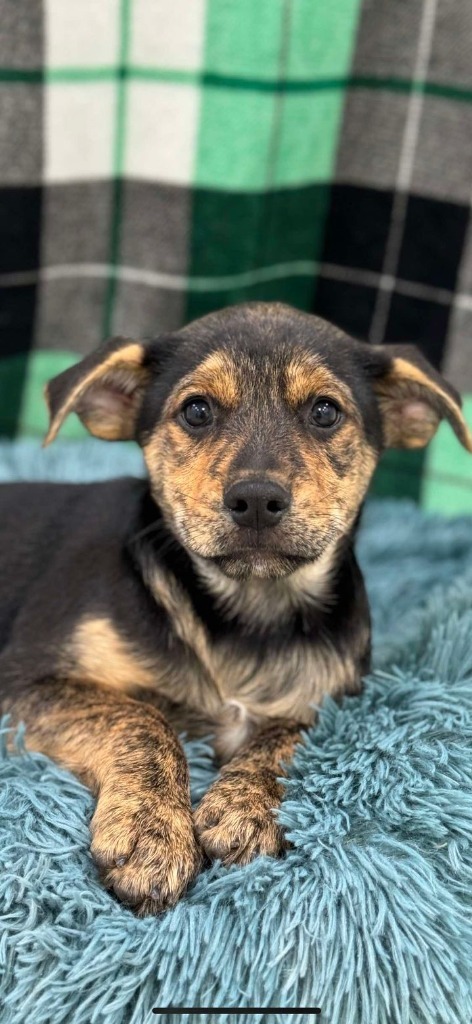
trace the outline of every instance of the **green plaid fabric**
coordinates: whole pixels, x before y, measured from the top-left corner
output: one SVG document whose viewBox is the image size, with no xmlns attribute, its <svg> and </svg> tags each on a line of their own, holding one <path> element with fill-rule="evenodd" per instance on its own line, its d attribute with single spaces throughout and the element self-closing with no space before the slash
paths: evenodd
<svg viewBox="0 0 472 1024">
<path fill-rule="evenodd" d="M 324 315 L 364 339 L 382 343 L 413 340 L 465 395 L 466 413 L 472 420 L 472 233 L 470 211 L 472 188 L 472 3 L 465 0 L 209 0 L 0 0 L 0 317 L 2 397 L 0 423 L 3 434 L 40 434 L 46 425 L 41 396 L 44 381 L 112 333 L 153 335 L 215 308 L 247 299 L 278 299 Z M 444 425 L 427 453 L 389 453 L 373 483 L 377 493 L 410 494 L 428 507 L 472 511 L 472 462 Z M 70 421 L 67 436 L 79 436 L 81 427 Z"/>
</svg>

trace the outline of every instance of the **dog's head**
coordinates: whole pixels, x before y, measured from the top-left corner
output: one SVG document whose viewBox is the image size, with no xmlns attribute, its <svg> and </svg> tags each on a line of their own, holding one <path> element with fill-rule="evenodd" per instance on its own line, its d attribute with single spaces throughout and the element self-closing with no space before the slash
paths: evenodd
<svg viewBox="0 0 472 1024">
<path fill-rule="evenodd" d="M 91 433 L 107 440 L 135 438 L 143 448 L 153 494 L 171 529 L 188 551 L 215 564 L 228 575 L 239 578 L 284 576 L 329 551 L 352 527 L 380 455 L 385 447 L 415 448 L 428 444 L 442 418 L 448 419 L 461 443 L 472 452 L 472 438 L 461 411 L 459 395 L 412 346 L 399 345 L 371 346 L 354 340 L 323 320 L 279 304 L 257 303 L 233 307 L 204 317 L 172 335 L 147 342 L 116 338 L 50 382 L 46 390 L 51 418 L 46 444 L 54 438 L 68 412 L 75 411 Z"/>
</svg>

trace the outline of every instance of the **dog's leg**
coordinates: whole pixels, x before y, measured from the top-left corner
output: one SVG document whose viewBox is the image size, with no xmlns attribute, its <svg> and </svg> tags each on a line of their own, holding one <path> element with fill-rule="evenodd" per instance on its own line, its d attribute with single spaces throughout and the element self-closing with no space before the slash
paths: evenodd
<svg viewBox="0 0 472 1024">
<path fill-rule="evenodd" d="M 300 724 L 292 721 L 277 721 L 266 727 L 223 768 L 197 809 L 195 819 L 202 846 L 209 857 L 221 859 L 226 865 L 234 863 L 245 864 L 258 854 L 278 855 L 286 846 L 282 831 L 275 818 L 275 812 L 281 802 L 283 787 L 278 778 L 284 774 L 284 766 L 291 758 L 296 744 L 300 738 Z"/>
<path fill-rule="evenodd" d="M 103 873 L 104 882 L 125 902 L 135 907 L 139 914 L 155 913 L 175 903 L 198 869 L 201 857 L 194 833 L 190 802 L 188 768 L 179 740 L 157 708 L 136 701 L 120 693 L 93 685 L 63 681 L 43 681 L 4 702 L 14 721 L 24 720 L 27 748 L 45 753 L 77 774 L 99 798 L 91 824 L 92 854 Z"/>
</svg>

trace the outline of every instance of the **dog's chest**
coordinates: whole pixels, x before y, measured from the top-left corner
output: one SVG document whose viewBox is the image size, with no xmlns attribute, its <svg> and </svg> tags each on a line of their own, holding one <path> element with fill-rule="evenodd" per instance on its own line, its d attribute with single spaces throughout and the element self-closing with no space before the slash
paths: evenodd
<svg viewBox="0 0 472 1024">
<path fill-rule="evenodd" d="M 313 706 L 320 702 L 325 693 L 337 694 L 355 678 L 355 667 L 349 655 L 340 653 L 324 636 L 321 628 L 304 631 L 294 626 L 287 628 L 289 617 L 295 622 L 291 601 L 280 595 L 275 602 L 271 587 L 267 595 L 257 590 L 248 592 L 246 605 L 241 604 L 239 611 L 247 616 L 245 624 L 238 615 L 238 607 L 234 604 L 216 634 L 197 615 L 195 607 L 178 581 L 154 570 L 148 582 L 162 606 L 166 609 L 173 643 L 160 655 L 161 673 L 156 685 L 172 699 L 176 699 L 194 709 L 216 728 L 219 752 L 228 756 L 250 737 L 256 726 L 266 719 L 292 718 L 307 725 L 313 720 Z M 247 630 L 248 618 L 262 628 Z M 273 627 L 266 627 L 275 616 Z"/>
<path fill-rule="evenodd" d="M 154 691 L 181 708 L 178 724 L 190 734 L 214 733 L 217 753 L 224 760 L 232 756 L 265 720 L 290 718 L 307 725 L 313 720 L 313 706 L 318 704 L 326 693 L 336 694 L 348 686 L 353 676 L 353 665 L 319 641 L 289 642 L 275 648 L 270 637 L 261 640 L 260 647 L 251 649 L 233 633 L 213 642 L 196 621 L 192 630 L 188 618 L 174 631 L 166 644 L 144 651 L 123 638 L 109 620 L 83 620 L 75 634 L 70 652 L 74 658 L 78 675 L 133 694 L 137 688 Z"/>
<path fill-rule="evenodd" d="M 313 647 L 288 644 L 284 651 L 274 651 L 268 638 L 261 642 L 260 650 L 248 653 L 243 644 L 233 638 L 218 643 L 213 650 L 212 674 L 207 683 L 217 688 L 219 697 L 219 707 L 215 716 L 217 752 L 224 759 L 230 757 L 246 742 L 250 739 L 255 730 L 267 719 L 282 718 L 293 718 L 308 725 L 313 719 L 312 705 L 315 701 L 317 656 Z"/>
<path fill-rule="evenodd" d="M 316 645 L 288 645 L 285 651 L 271 651 L 269 642 L 262 643 L 259 651 L 250 652 L 232 636 L 213 643 L 209 640 L 192 646 L 178 640 L 158 656 L 155 668 L 155 688 L 169 699 L 188 709 L 188 732 L 192 734 L 192 719 L 207 723 L 206 732 L 214 733 L 217 752 L 224 761 L 249 740 L 255 731 L 265 720 L 292 718 L 307 725 L 313 720 L 313 707 L 340 677 L 339 669 L 333 663 L 328 667 Z"/>
<path fill-rule="evenodd" d="M 308 725 L 313 717 L 313 708 L 326 693 L 335 694 L 348 687 L 355 674 L 354 662 L 323 639 L 322 629 L 309 635 L 286 628 L 287 624 L 281 616 L 273 629 L 261 628 L 259 632 L 238 626 L 238 618 L 229 616 L 227 628 L 220 628 L 215 635 L 200 618 L 181 585 L 176 581 L 154 571 L 151 580 L 152 590 L 166 614 L 166 629 L 154 643 L 151 631 L 145 647 L 123 636 L 110 620 L 89 618 L 82 621 L 75 633 L 69 651 L 82 678 L 89 678 L 128 692 L 140 687 L 157 692 L 182 709 L 181 721 L 186 722 L 184 709 L 188 709 L 189 733 L 193 719 L 209 727 L 205 730 L 216 733 L 216 745 L 221 756 L 228 757 L 249 739 L 254 729 L 266 719 L 291 718 Z M 254 615 L 261 614 L 254 604 Z"/>
</svg>

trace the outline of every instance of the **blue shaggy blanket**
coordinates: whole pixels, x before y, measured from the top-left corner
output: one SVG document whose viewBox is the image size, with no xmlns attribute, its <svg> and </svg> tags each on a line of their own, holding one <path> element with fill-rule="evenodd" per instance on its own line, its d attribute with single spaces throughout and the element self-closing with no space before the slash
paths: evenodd
<svg viewBox="0 0 472 1024">
<path fill-rule="evenodd" d="M 228 1023 L 261 1020 L 260 1014 L 152 1015 L 152 1007 L 320 1007 L 320 1017 L 300 1012 L 290 1019 L 274 1010 L 264 1020 L 360 1024 L 467 1024 L 472 1020 L 472 521 L 425 516 L 411 504 L 373 503 L 367 507 L 358 546 L 369 589 L 375 625 L 374 669 L 360 697 L 324 703 L 317 723 L 297 751 L 280 816 L 293 846 L 282 861 L 260 858 L 247 867 L 225 869 L 217 864 L 204 871 L 177 907 L 159 918 L 138 920 L 100 887 L 88 850 L 88 829 L 94 803 L 86 788 L 43 756 L 27 754 L 1 751 L 0 828 L 0 981 L 3 1024 L 142 1024 L 148 1020 Z M 85 443 L 59 445 L 41 456 L 31 443 L 0 450 L 0 477 L 86 478 L 140 470 L 140 458 L 128 449 Z M 187 744 L 195 800 L 213 777 L 210 748 L 203 742 Z"/>
</svg>

